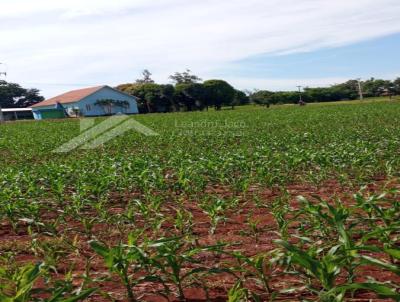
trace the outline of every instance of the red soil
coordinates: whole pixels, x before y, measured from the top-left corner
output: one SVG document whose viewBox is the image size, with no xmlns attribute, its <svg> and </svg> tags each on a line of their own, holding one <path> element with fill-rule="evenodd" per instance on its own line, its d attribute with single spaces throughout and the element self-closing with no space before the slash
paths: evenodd
<svg viewBox="0 0 400 302">
<path fill-rule="evenodd" d="M 278 247 L 272 241 L 278 239 L 276 222 L 268 206 L 277 198 L 282 196 L 282 191 L 278 188 L 271 190 L 258 188 L 254 186 L 243 196 L 237 196 L 239 200 L 239 207 L 228 211 L 227 220 L 218 225 L 215 234 L 209 234 L 210 220 L 195 201 L 190 200 L 184 201 L 184 208 L 192 213 L 194 222 L 193 233 L 198 239 L 200 245 L 212 245 L 221 241 L 231 244 L 226 249 L 240 251 L 248 256 L 252 256 L 273 250 Z M 90 266 L 90 277 L 94 278 L 107 275 L 108 271 L 101 258 L 96 255 L 87 243 L 89 239 L 82 231 L 83 227 L 79 221 L 69 218 L 66 224 L 61 225 L 59 231 L 64 230 L 70 240 L 78 239 L 79 254 L 69 249 L 61 256 L 57 265 L 57 274 L 53 277 L 62 279 L 64 274 L 72 269 L 75 284 L 79 285 L 85 272 L 85 266 L 86 260 L 91 259 Z M 42 255 L 35 255 L 30 248 L 31 237 L 27 234 L 27 225 L 21 222 L 16 233 L 8 222 L 4 221 L 0 225 L 0 251 L 17 251 L 17 261 L 21 263 L 44 260 Z M 321 186 L 303 185 L 290 185 L 286 187 L 292 207 L 299 208 L 299 203 L 295 197 L 300 195 L 310 198 L 315 194 L 323 199 L 330 200 L 335 196 L 339 197 L 350 205 L 355 188 L 341 187 L 337 181 L 330 181 Z M 235 282 L 234 278 L 228 274 L 219 274 L 207 277 L 206 283 L 208 287 L 211 300 L 215 302 L 227 300 L 227 292 Z M 124 288 L 115 276 L 109 281 L 103 281 L 92 285 L 100 288 L 102 292 L 110 293 L 116 301 L 127 301 Z M 120 238 L 118 230 L 110 229 L 109 225 L 96 224 L 93 229 L 94 236 L 110 244 L 116 243 Z M 151 283 L 145 283 L 135 288 L 135 292 L 146 301 L 167 301 L 166 299 L 154 293 L 159 287 Z M 395 281 L 400 283 L 399 277 L 371 266 L 363 268 L 358 275 L 363 276 L 372 276 L 379 281 Z M 115 215 L 123 212 L 126 204 L 132 197 L 139 198 L 139 194 L 112 195 L 109 213 Z M 233 261 L 231 257 L 224 255 L 216 257 L 210 254 L 201 255 L 201 259 L 205 267 L 221 266 Z M 295 276 L 272 281 L 273 289 L 278 290 L 299 284 L 299 279 Z M 388 182 L 379 180 L 367 187 L 367 191 L 380 193 L 383 187 L 400 188 L 399 181 Z M 189 288 L 184 291 L 188 301 L 206 301 L 205 292 L 199 288 Z M 303 299 L 316 300 L 312 295 L 304 291 L 299 293 L 280 295 L 278 300 L 285 301 L 299 301 Z M 385 301 L 376 298 L 374 294 L 359 291 L 356 296 L 348 301 Z M 205 193 L 210 195 L 222 197 L 233 197 L 231 192 L 224 188 L 210 189 Z M 175 205 L 173 201 L 162 204 L 162 212 L 175 218 Z M 172 221 L 166 221 L 162 227 L 162 233 L 171 235 L 176 234 Z M 258 221 L 258 239 L 253 233 L 247 223 L 249 218 Z M 41 234 L 38 239 L 56 244 L 61 244 L 58 238 L 51 237 Z M 42 215 L 42 219 L 51 220 L 57 216 L 57 212 L 50 210 Z M 87 301 L 110 301 L 97 293 L 90 297 Z M 257 284 L 249 282 L 245 285 L 255 291 L 260 290 Z M 257 195 L 263 206 L 257 207 L 253 199 L 252 195 Z M 144 221 L 138 215 L 136 225 L 143 225 Z M 291 224 L 290 233 L 296 232 L 296 224 Z M 87 212 L 96 215 L 91 208 Z M 362 281 L 366 279 L 361 277 L 356 281 Z M 133 231 L 127 227 L 127 232 Z M 178 301 L 171 296 L 172 301 Z"/>
</svg>

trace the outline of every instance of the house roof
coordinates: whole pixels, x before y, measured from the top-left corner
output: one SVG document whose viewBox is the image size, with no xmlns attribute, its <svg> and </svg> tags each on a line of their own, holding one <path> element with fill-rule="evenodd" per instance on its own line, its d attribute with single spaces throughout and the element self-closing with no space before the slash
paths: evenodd
<svg viewBox="0 0 400 302">
<path fill-rule="evenodd" d="M 31 106 L 32 108 L 39 107 L 55 105 L 58 103 L 62 104 L 73 103 L 77 102 L 107 86 L 105 85 L 101 85 L 103 86 L 99 86 L 81 89 L 75 90 L 70 91 L 65 93 L 46 100 Z"/>
</svg>

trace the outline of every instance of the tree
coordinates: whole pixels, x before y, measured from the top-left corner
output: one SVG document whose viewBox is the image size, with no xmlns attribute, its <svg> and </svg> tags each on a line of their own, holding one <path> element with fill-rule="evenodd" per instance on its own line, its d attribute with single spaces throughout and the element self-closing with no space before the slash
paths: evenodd
<svg viewBox="0 0 400 302">
<path fill-rule="evenodd" d="M 27 89 L 22 87 L 18 84 L 14 83 L 9 83 L 5 81 L 1 80 L 0 83 L 0 106 L 3 108 L 23 108 L 31 106 L 44 100 L 44 98 L 39 94 L 39 90 L 35 89 Z"/>
<path fill-rule="evenodd" d="M 137 83 L 139 84 L 154 83 L 154 80 L 151 78 L 152 74 L 149 70 L 145 69 L 145 71 L 144 69 L 142 73 L 142 77 L 141 79 L 137 79 L 136 82 Z"/>
<path fill-rule="evenodd" d="M 139 111 L 143 113 L 152 112 L 162 112 L 177 111 L 184 107 L 187 111 L 200 110 L 213 106 L 218 110 L 223 106 L 234 106 L 247 104 L 250 102 L 261 105 L 268 106 L 272 104 L 297 104 L 299 100 L 299 92 L 295 90 L 291 91 L 280 91 L 274 92 L 266 90 L 255 91 L 246 93 L 235 89 L 228 83 L 222 80 L 210 80 L 200 83 L 201 79 L 195 75 L 191 74 L 190 70 L 180 73 L 178 72 L 169 77 L 177 84 L 175 86 L 171 85 L 160 85 L 153 82 L 148 71 L 143 71 L 143 79 L 139 80 L 135 83 L 122 84 L 116 88 L 139 98 L 138 103 Z M 358 87 L 358 80 L 350 80 L 349 81 L 327 87 L 305 88 L 302 97 L 306 102 L 326 102 L 346 100 L 354 100 L 359 98 Z M 375 96 L 400 94 L 400 77 L 393 81 L 389 81 L 372 78 L 362 83 L 365 96 Z"/>
<path fill-rule="evenodd" d="M 234 103 L 235 106 L 244 105 L 249 104 L 250 103 L 250 99 L 248 95 L 247 96 L 245 92 L 239 90 L 235 90 L 235 94 L 233 103 Z"/>
<path fill-rule="evenodd" d="M 193 74 L 191 74 L 191 70 L 187 69 L 185 69 L 187 70 L 181 73 L 180 72 L 176 72 L 172 75 L 169 78 L 176 84 L 189 84 L 201 82 L 201 78 Z"/>
<path fill-rule="evenodd" d="M 260 105 L 265 106 L 269 106 L 273 101 L 273 97 L 274 93 L 270 91 L 264 90 L 259 90 L 261 91 L 256 91 L 250 94 L 250 98 L 251 102 Z"/>
<path fill-rule="evenodd" d="M 342 93 L 341 94 L 341 90 L 336 88 L 337 87 L 331 86 L 333 87 L 319 88 L 308 88 L 308 87 L 304 89 L 303 97 L 306 101 L 311 102 L 323 102 L 338 101 L 344 98 L 348 98 L 349 97 Z"/>
<path fill-rule="evenodd" d="M 222 80 L 208 80 L 203 83 L 208 105 L 214 105 L 216 110 L 220 110 L 223 105 L 233 106 L 233 103 L 235 95 L 235 89 L 231 85 L 226 82 Z"/>
<path fill-rule="evenodd" d="M 117 87 L 117 89 L 134 96 L 138 98 L 138 108 L 141 113 L 164 112 L 172 111 L 170 109 L 176 109 L 174 102 L 173 103 L 174 87 L 171 85 L 161 85 L 154 83 L 135 83 L 131 84 L 124 84 Z"/>
<path fill-rule="evenodd" d="M 160 85 L 160 98 L 164 100 L 167 105 L 168 103 L 168 111 L 175 111 L 175 112 L 179 110 L 179 106 L 176 102 L 174 98 L 175 91 L 175 87 L 173 85 L 169 84 L 164 84 L 166 85 Z"/>
<path fill-rule="evenodd" d="M 393 81 L 393 88 L 394 92 L 396 95 L 400 95 L 400 77 L 399 77 Z"/>
<path fill-rule="evenodd" d="M 197 83 L 180 83 L 175 86 L 175 93 L 174 97 L 178 104 L 185 107 L 188 111 L 192 111 L 196 109 L 202 110 L 206 107 L 208 107 L 205 91 L 203 84 Z"/>
<path fill-rule="evenodd" d="M 146 111 L 142 110 L 144 111 L 142 112 L 151 113 L 156 111 L 156 105 L 157 99 L 159 95 L 159 88 L 157 84 L 149 83 L 145 83 L 147 84 L 141 84 L 136 87 L 137 92 L 133 94 L 137 96 L 138 96 L 141 101 L 142 105 L 142 109 L 145 105 Z"/>
<path fill-rule="evenodd" d="M 364 94 L 367 97 L 376 97 L 380 96 L 386 91 L 390 90 L 391 82 L 386 80 L 372 78 L 362 83 Z"/>
<path fill-rule="evenodd" d="M 167 99 L 163 98 L 162 90 L 162 86 L 157 84 L 149 84 L 151 83 L 143 85 L 142 89 L 144 96 L 144 98 L 149 109 L 149 112 L 168 112 L 169 110 L 170 105 Z"/>
</svg>

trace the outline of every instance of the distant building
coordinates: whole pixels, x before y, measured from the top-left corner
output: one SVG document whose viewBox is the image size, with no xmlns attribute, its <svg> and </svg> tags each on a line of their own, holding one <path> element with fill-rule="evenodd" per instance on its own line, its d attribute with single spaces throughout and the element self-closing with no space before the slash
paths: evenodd
<svg viewBox="0 0 400 302">
<path fill-rule="evenodd" d="M 74 117 L 80 116 L 89 117 L 102 116 L 118 114 L 137 114 L 138 112 L 137 102 L 135 97 L 124 93 L 108 86 L 97 86 L 99 87 L 94 87 L 76 90 L 71 91 L 49 99 L 32 106 L 33 115 L 36 120 L 53 118 Z"/>
<path fill-rule="evenodd" d="M 22 120 L 31 119 L 35 118 L 33 116 L 32 109 L 30 108 L 2 108 L 1 111 L 2 119 L 5 121 Z"/>
</svg>

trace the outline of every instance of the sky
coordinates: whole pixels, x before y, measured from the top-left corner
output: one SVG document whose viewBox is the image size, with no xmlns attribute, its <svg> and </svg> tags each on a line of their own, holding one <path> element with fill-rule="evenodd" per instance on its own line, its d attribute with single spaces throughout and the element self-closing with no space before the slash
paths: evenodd
<svg viewBox="0 0 400 302">
<path fill-rule="evenodd" d="M 392 79 L 400 76 L 400 17 L 400 0 L 392 0 L 212 0 L 60 0 L 1 0 L 0 9 L 0 64 L 0 71 L 7 71 L 7 81 L 17 82 L 26 87 L 37 87 L 46 98 L 73 89 L 106 84 L 115 85 L 134 81 L 144 69 L 149 69 L 158 83 L 169 83 L 168 75 L 188 68 L 204 79 L 223 78 L 239 89 L 293 90 L 297 85 L 310 86 L 325 86 L 345 81 L 350 78 L 363 78 L 376 77 Z"/>
</svg>

